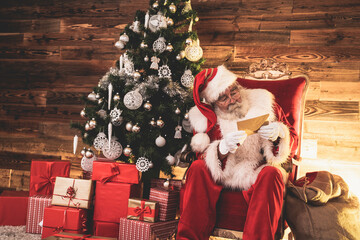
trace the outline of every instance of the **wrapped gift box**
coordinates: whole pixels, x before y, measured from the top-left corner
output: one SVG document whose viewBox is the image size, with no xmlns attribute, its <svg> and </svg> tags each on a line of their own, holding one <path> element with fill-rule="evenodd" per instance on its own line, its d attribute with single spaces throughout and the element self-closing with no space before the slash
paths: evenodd
<svg viewBox="0 0 360 240">
<path fill-rule="evenodd" d="M 63 206 L 80 208 L 89 209 L 90 205 L 92 201 L 93 189 L 92 180 L 67 178 L 61 177 L 57 177 L 56 179 L 53 196 L 52 197 L 52 205 L 56 205 Z"/>
<path fill-rule="evenodd" d="M 26 224 L 26 217 L 28 205 L 28 199 L 29 191 L 10 191 L 4 190 L 0 195 L 0 226 L 3 225 L 21 226 Z"/>
<path fill-rule="evenodd" d="M 30 183 L 29 196 L 40 195 L 52 195 L 54 187 L 55 179 L 58 176 L 65 177 L 69 177 L 70 171 L 70 162 L 61 160 L 32 160 L 31 165 L 30 179 Z"/>
<path fill-rule="evenodd" d="M 169 182 L 169 189 L 176 190 L 180 191 L 183 185 L 182 180 L 176 180 L 170 179 Z M 166 179 L 157 179 L 153 178 L 155 179 L 151 179 L 151 188 L 158 187 L 164 187 L 164 183 L 168 180 Z"/>
<path fill-rule="evenodd" d="M 130 197 L 135 198 L 140 196 L 140 185 L 129 184 L 123 183 L 116 183 L 110 182 L 103 184 L 98 181 L 96 181 L 95 195 L 94 214 L 93 220 L 100 221 L 118 223 L 120 217 L 127 217 L 128 201 Z"/>
<path fill-rule="evenodd" d="M 50 206 L 45 208 L 44 213 L 43 229 L 42 234 L 42 239 L 47 237 L 63 231 L 65 232 L 76 233 L 80 234 L 86 232 L 87 228 L 87 209 L 81 209 L 71 208 L 59 206 Z"/>
<path fill-rule="evenodd" d="M 117 238 L 112 238 L 97 236 L 91 236 L 87 234 L 77 234 L 64 232 L 60 232 L 60 233 L 55 234 L 44 239 L 47 240 L 67 240 L 71 239 L 82 240 L 92 239 L 105 240 L 117 240 Z"/>
<path fill-rule="evenodd" d="M 119 239 L 124 240 L 143 240 L 168 239 L 176 232 L 178 221 L 176 220 L 165 222 L 160 222 L 152 223 L 134 220 L 132 220 L 125 218 L 121 218 L 119 226 Z"/>
<path fill-rule="evenodd" d="M 150 188 L 150 193 L 149 200 L 158 201 L 159 203 L 160 208 L 159 219 L 161 221 L 165 221 L 174 220 L 176 216 L 177 208 L 178 210 L 179 198 L 179 191 L 169 189 L 161 187 Z"/>
<path fill-rule="evenodd" d="M 117 221 L 116 223 L 110 222 L 94 221 L 93 224 L 93 235 L 98 236 L 102 236 L 114 238 L 118 238 L 119 230 L 119 224 Z"/>
<path fill-rule="evenodd" d="M 159 203 L 155 201 L 141 199 L 135 198 L 130 198 L 128 202 L 128 210 L 127 217 L 128 219 L 139 220 L 149 222 L 156 222 L 158 218 L 159 212 Z"/>
<path fill-rule="evenodd" d="M 113 162 L 105 161 L 94 161 L 93 166 L 92 179 L 95 180 L 102 182 L 100 183 L 112 182 L 138 184 L 140 176 L 139 172 L 137 169 L 135 164 L 130 164 Z"/>
<path fill-rule="evenodd" d="M 43 220 L 44 214 L 44 209 L 49 206 L 51 205 L 51 201 L 52 197 L 50 196 L 31 196 L 33 197 L 29 197 L 28 203 L 28 207 L 26 223 L 26 232 L 31 233 L 41 233 L 42 229 L 40 225 L 38 224 Z"/>
</svg>

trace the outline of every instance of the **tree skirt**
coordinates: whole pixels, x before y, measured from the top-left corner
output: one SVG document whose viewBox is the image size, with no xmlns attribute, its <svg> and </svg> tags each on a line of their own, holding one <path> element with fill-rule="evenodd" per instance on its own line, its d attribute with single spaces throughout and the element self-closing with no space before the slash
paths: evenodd
<svg viewBox="0 0 360 240">
<path fill-rule="evenodd" d="M 25 231 L 26 227 L 24 226 L 0 226 L 0 239 L 3 240 L 21 240 L 19 239 L 28 240 L 41 240 L 41 234 L 36 234 L 26 233 Z"/>
</svg>

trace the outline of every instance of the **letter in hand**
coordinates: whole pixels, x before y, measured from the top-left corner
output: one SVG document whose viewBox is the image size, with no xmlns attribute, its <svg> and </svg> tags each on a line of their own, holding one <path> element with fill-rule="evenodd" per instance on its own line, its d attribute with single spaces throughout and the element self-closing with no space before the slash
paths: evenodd
<svg viewBox="0 0 360 240">
<path fill-rule="evenodd" d="M 282 126 L 279 122 L 271 122 L 270 124 L 262 126 L 258 131 L 258 132 L 262 138 L 272 141 L 274 141 L 279 137 L 284 138 L 285 136 L 285 132 Z"/>
</svg>

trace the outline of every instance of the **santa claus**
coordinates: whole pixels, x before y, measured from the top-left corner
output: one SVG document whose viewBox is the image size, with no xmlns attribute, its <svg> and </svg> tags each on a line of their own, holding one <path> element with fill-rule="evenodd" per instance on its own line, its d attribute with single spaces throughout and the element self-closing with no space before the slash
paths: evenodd
<svg viewBox="0 0 360 240">
<path fill-rule="evenodd" d="M 286 162 L 290 154 L 290 144 L 296 143 L 297 136 L 293 130 L 289 131 L 288 123 L 280 107 L 275 103 L 273 95 L 265 89 L 246 89 L 237 82 L 238 77 L 223 66 L 216 68 L 204 70 L 197 75 L 194 82 L 194 96 L 195 106 L 189 112 L 189 119 L 195 133 L 191 141 L 191 147 L 196 152 L 199 160 L 195 161 L 188 170 L 187 179 L 183 201 L 183 211 L 179 223 L 177 239 L 208 239 L 215 224 L 216 216 L 216 204 L 223 187 L 243 190 L 244 197 L 248 204 L 248 211 L 244 230 L 243 239 L 273 239 L 275 234 L 282 207 L 284 186 L 283 175 L 280 164 Z M 268 114 L 268 124 L 264 125 L 254 134 L 248 135 L 245 131 L 237 129 L 237 122 Z"/>
</svg>

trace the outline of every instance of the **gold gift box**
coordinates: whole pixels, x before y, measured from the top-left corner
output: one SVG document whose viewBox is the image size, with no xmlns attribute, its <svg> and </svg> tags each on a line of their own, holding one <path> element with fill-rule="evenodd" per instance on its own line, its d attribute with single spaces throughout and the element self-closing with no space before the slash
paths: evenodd
<svg viewBox="0 0 360 240">
<path fill-rule="evenodd" d="M 56 177 L 55 185 L 53 194 L 52 199 L 52 205 L 72 207 L 78 208 L 89 209 L 91 205 L 91 202 L 93 193 L 93 189 L 92 180 L 81 179 L 77 179 L 61 177 Z"/>
<path fill-rule="evenodd" d="M 139 220 L 149 222 L 156 222 L 158 218 L 159 214 L 159 203 L 156 201 L 134 198 L 130 198 L 128 202 L 128 211 L 127 218 L 133 220 Z"/>
</svg>

